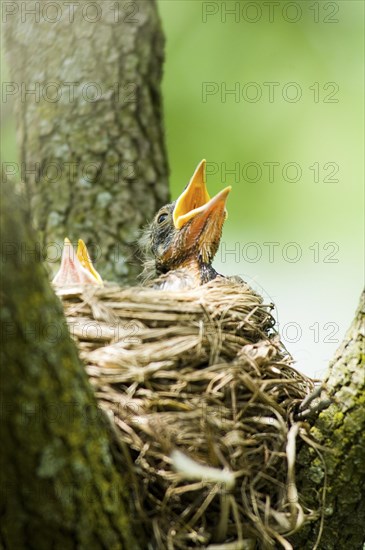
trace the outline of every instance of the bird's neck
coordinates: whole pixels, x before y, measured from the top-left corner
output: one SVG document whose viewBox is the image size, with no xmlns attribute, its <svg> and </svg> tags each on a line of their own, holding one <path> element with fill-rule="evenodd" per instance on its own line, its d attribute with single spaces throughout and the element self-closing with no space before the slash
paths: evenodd
<svg viewBox="0 0 365 550">
<path fill-rule="evenodd" d="M 217 277 L 218 274 L 213 267 L 209 264 L 203 262 L 197 258 L 186 258 L 185 261 L 181 262 L 177 270 L 187 270 L 192 277 L 196 280 L 196 284 L 199 285 L 204 284 Z"/>
<path fill-rule="evenodd" d="M 218 275 L 217 271 L 213 268 L 210 264 L 202 263 L 200 267 L 201 284 L 207 283 L 208 282 L 216 278 Z"/>
</svg>

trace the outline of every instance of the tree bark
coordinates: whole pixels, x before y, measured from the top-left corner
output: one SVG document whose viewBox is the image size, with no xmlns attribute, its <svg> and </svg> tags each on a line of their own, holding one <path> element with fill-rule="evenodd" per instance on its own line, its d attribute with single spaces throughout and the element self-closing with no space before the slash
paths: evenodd
<svg viewBox="0 0 365 550">
<path fill-rule="evenodd" d="M 6 184 L 1 203 L 2 267 L 1 316 L 2 337 L 1 356 L 2 383 L 1 390 L 1 507 L 0 547 L 7 549 L 34 549 L 38 550 L 83 548 L 98 549 L 139 549 L 129 519 L 130 513 L 127 493 L 123 479 L 123 472 L 117 471 L 108 435 L 106 419 L 97 407 L 96 400 L 86 374 L 79 361 L 74 343 L 70 340 L 61 305 L 50 287 L 37 245 L 24 208 L 19 208 L 20 198 L 15 196 L 10 186 Z M 137 532 L 142 536 L 141 527 Z"/>
<path fill-rule="evenodd" d="M 299 488 L 306 497 L 308 508 L 318 508 L 318 502 L 322 502 L 322 517 L 298 533 L 294 539 L 294 547 L 312 550 L 321 533 L 318 548 L 326 550 L 348 549 L 361 550 L 365 541 L 365 380 L 364 344 L 365 320 L 364 302 L 365 294 L 363 293 L 354 319 L 342 343 L 329 367 L 325 383 L 334 404 L 320 414 L 311 429 L 312 435 L 326 449 L 320 450 L 320 455 L 314 451 L 307 451 L 300 453 Z"/>
<path fill-rule="evenodd" d="M 168 172 L 162 124 L 161 83 L 164 41 L 155 1 L 138 0 L 131 2 L 108 0 L 49 3 L 45 0 L 16 1 L 7 3 L 3 16 L 8 59 L 12 82 L 6 83 L 5 98 L 15 97 L 21 160 L 20 173 L 25 182 L 34 217 L 40 233 L 43 250 L 53 273 L 58 267 L 63 240 L 67 235 L 73 242 L 82 237 L 90 249 L 100 272 L 107 279 L 133 283 L 141 267 L 135 256 L 135 245 L 140 229 L 168 199 Z M 17 173 L 15 167 L 7 166 L 5 173 Z"/>
</svg>

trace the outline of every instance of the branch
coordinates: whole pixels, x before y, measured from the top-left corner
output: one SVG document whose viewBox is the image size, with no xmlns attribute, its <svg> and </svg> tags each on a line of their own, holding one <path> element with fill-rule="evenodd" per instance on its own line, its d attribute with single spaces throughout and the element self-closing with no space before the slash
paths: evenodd
<svg viewBox="0 0 365 550">
<path fill-rule="evenodd" d="M 312 434 L 326 450 L 317 454 L 313 451 L 304 450 L 300 457 L 300 471 L 298 477 L 302 492 L 306 495 L 308 507 L 314 507 L 321 500 L 323 504 L 321 521 L 313 524 L 295 537 L 295 548 L 317 549 L 316 540 L 321 534 L 318 548 L 329 550 L 341 548 L 362 549 L 365 538 L 365 500 L 363 496 L 365 491 L 365 398 L 364 345 L 364 321 L 365 317 L 363 293 L 354 319 L 342 343 L 329 367 L 325 383 L 333 403 L 318 417 L 311 429 Z"/>
</svg>

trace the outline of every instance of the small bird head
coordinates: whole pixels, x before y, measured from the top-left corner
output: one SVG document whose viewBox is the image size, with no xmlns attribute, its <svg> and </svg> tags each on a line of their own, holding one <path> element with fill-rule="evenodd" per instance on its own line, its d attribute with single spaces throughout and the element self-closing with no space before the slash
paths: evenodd
<svg viewBox="0 0 365 550">
<path fill-rule="evenodd" d="M 157 274 L 166 273 L 171 270 L 176 269 L 194 264 L 198 266 L 203 264 L 210 265 L 218 249 L 223 225 L 227 215 L 225 205 L 231 187 L 227 187 L 211 199 L 206 189 L 205 178 L 206 161 L 204 159 L 198 166 L 193 176 L 183 192 L 175 202 L 166 205 L 160 209 L 142 239 L 142 246 L 152 253 Z"/>
</svg>

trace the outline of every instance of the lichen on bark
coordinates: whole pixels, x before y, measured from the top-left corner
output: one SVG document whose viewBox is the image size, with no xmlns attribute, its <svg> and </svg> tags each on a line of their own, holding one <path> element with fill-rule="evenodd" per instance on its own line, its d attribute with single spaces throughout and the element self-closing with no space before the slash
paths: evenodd
<svg viewBox="0 0 365 550">
<path fill-rule="evenodd" d="M 365 322 L 364 299 L 364 292 L 354 319 L 342 343 L 329 367 L 324 383 L 333 402 L 326 410 L 321 413 L 310 429 L 312 434 L 323 448 L 320 452 L 321 458 L 315 451 L 304 450 L 299 456 L 298 484 L 306 498 L 307 505 L 311 508 L 321 507 L 321 519 L 308 526 L 294 537 L 294 548 L 313 549 L 318 539 L 318 549 L 333 550 L 342 549 L 361 550 L 365 542 L 365 378 L 364 343 Z"/>
</svg>

